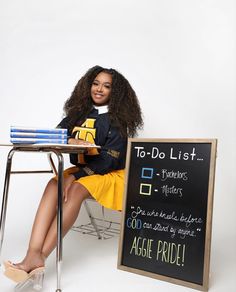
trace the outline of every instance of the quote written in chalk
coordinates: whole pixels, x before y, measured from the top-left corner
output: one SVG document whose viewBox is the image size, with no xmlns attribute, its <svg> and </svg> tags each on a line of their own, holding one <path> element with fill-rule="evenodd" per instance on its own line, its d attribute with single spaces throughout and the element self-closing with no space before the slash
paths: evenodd
<svg viewBox="0 0 236 292">
<path fill-rule="evenodd" d="M 159 240 L 156 243 L 154 239 L 145 237 L 135 236 L 130 249 L 130 254 L 134 254 L 136 256 L 145 257 L 151 259 L 153 258 L 169 264 L 175 264 L 179 266 L 184 266 L 185 252 L 186 245 L 180 241 L 188 237 L 196 237 L 201 230 L 202 218 L 194 217 L 190 214 L 186 214 L 176 215 L 175 211 L 167 214 L 161 210 L 160 211 L 152 210 L 144 210 L 139 206 L 137 207 L 131 206 L 131 216 L 127 218 L 126 224 L 128 228 L 140 230 L 143 229 L 149 229 L 151 230 L 169 234 L 170 239 L 178 237 L 180 240 L 177 245 L 175 242 Z M 164 219 L 167 223 L 162 224 L 157 219 Z M 155 223 L 150 222 L 147 218 L 155 218 Z M 181 227 L 175 227 L 177 223 L 182 224 Z"/>
</svg>

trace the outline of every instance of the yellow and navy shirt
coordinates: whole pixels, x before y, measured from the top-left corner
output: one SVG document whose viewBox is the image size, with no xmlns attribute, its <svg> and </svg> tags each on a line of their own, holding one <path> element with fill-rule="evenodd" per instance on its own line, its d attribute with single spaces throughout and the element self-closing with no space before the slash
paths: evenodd
<svg viewBox="0 0 236 292">
<path fill-rule="evenodd" d="M 111 124 L 108 112 L 99 112 L 99 108 L 93 108 L 87 118 L 82 123 L 80 120 L 80 115 L 78 112 L 78 119 L 75 123 L 74 127 L 70 127 L 70 120 L 67 116 L 61 121 L 57 127 L 63 128 L 67 128 L 69 132 L 69 136 L 75 138 L 84 140 L 97 145 L 101 146 L 101 149 L 91 149 L 85 154 L 70 154 L 70 162 L 80 168 L 79 172 L 73 174 L 77 180 L 81 177 L 94 174 L 100 174 L 102 175 L 114 170 L 124 169 L 125 163 L 127 144 L 127 138 L 121 136 L 119 129 Z"/>
</svg>

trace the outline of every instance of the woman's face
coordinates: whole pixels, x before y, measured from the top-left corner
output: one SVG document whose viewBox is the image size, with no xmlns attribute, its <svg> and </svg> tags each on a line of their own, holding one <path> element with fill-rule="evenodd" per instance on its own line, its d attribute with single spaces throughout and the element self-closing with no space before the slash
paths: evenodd
<svg viewBox="0 0 236 292">
<path fill-rule="evenodd" d="M 108 104 L 110 96 L 112 85 L 112 78 L 111 74 L 103 72 L 102 72 L 98 74 L 94 80 L 91 87 L 91 96 L 94 104 L 98 106 L 104 105 Z"/>
</svg>

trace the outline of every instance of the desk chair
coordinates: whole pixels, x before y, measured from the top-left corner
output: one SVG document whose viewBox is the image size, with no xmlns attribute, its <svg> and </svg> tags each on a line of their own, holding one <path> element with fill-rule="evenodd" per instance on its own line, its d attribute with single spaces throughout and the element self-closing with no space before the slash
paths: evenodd
<svg viewBox="0 0 236 292">
<path fill-rule="evenodd" d="M 90 222 L 86 224 L 82 224 L 77 226 L 73 226 L 72 229 L 73 231 L 88 235 L 97 236 L 99 240 L 100 239 L 108 239 L 113 237 L 117 235 L 119 235 L 120 223 L 115 221 L 106 219 L 106 208 L 102 206 L 92 197 L 91 197 L 87 199 L 83 203 L 90 220 Z M 97 216 L 93 215 L 90 206 L 90 204 L 94 204 L 99 205 L 101 212 L 101 216 Z"/>
<path fill-rule="evenodd" d="M 110 221 L 105 219 L 105 208 L 97 203 L 95 199 L 92 198 L 94 197 L 89 197 L 91 198 L 86 199 L 83 204 L 87 213 L 90 222 L 86 224 L 82 224 L 77 226 L 73 226 L 71 230 L 85 234 L 96 236 L 100 239 L 107 239 L 112 237 L 117 234 L 119 234 L 119 224 L 121 223 Z M 50 167 L 50 169 L 48 170 L 11 170 L 11 174 L 38 174 L 49 173 L 57 175 L 57 169 L 53 160 L 52 155 L 53 154 L 49 153 L 47 155 Z M 98 218 L 94 216 L 89 205 L 91 203 L 90 202 L 98 204 L 101 208 L 102 214 L 101 218 Z M 118 229 L 117 227 L 113 226 L 118 226 Z"/>
<path fill-rule="evenodd" d="M 63 158 L 62 153 L 77 153 L 79 150 L 75 147 L 61 148 L 55 149 L 50 146 L 45 147 L 45 146 L 40 147 L 38 144 L 37 147 L 26 147 L 21 146 L 13 148 L 9 151 L 7 158 L 7 162 L 6 169 L 4 186 L 2 204 L 0 219 L 0 255 L 1 255 L 4 233 L 6 217 L 7 206 L 10 177 L 11 174 L 46 173 L 52 173 L 57 174 L 57 168 L 59 177 L 58 182 L 58 205 L 57 230 L 58 234 L 57 241 L 56 260 L 57 272 L 57 287 L 56 292 L 61 292 L 61 276 L 62 254 L 62 232 L 61 234 L 62 226 L 62 198 L 63 194 L 62 183 L 62 173 L 64 166 L 64 162 Z M 44 152 L 48 154 L 49 161 L 51 168 L 50 170 L 25 170 L 15 171 L 11 169 L 12 163 L 12 159 L 15 152 Z M 94 227 L 97 234 L 98 238 L 103 238 L 100 233 L 100 231 L 97 227 L 95 221 L 92 216 L 91 211 L 89 216 L 91 223 Z M 58 160 L 58 167 L 56 168 L 52 159 L 51 152 L 55 154 Z M 1 146 L 12 146 L 7 144 L 1 144 Z M 104 222 L 107 220 L 103 220 Z"/>
<path fill-rule="evenodd" d="M 99 239 L 108 239 L 114 237 L 115 235 L 119 235 L 120 223 L 121 222 L 116 222 L 111 220 L 107 220 L 106 218 L 105 211 L 105 207 L 101 206 L 91 195 L 89 198 L 84 200 L 83 204 L 84 206 L 90 222 L 85 224 L 75 225 L 70 229 L 73 231 L 78 232 L 83 234 L 95 236 Z M 101 217 L 99 218 L 93 215 L 93 213 L 90 206 L 90 202 L 92 204 L 100 205 L 99 206 L 101 210 Z M 53 173 L 57 176 L 57 170 L 56 168 L 51 154 L 48 154 L 49 163 Z"/>
</svg>

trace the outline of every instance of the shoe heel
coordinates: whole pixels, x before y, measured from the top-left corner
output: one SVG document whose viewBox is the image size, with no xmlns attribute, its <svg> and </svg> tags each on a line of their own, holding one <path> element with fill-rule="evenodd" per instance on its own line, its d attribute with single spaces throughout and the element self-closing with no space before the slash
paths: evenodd
<svg viewBox="0 0 236 292">
<path fill-rule="evenodd" d="M 28 278 L 27 280 L 20 282 L 15 286 L 14 291 L 14 292 L 25 291 L 27 288 L 32 287 L 33 283 L 33 279 L 34 281 L 33 277 Z"/>
<path fill-rule="evenodd" d="M 39 272 L 35 274 L 34 273 L 33 282 L 33 288 L 35 291 L 39 291 L 42 290 L 43 287 L 44 273 L 42 270 L 41 272 Z"/>
</svg>

